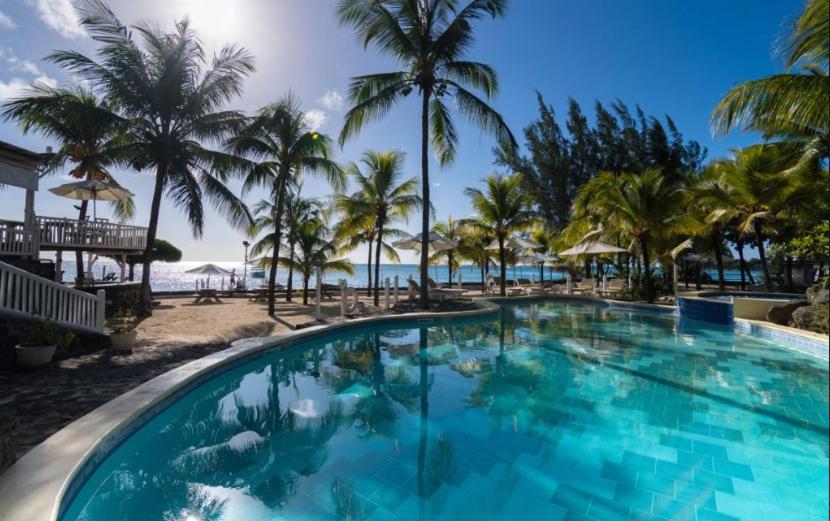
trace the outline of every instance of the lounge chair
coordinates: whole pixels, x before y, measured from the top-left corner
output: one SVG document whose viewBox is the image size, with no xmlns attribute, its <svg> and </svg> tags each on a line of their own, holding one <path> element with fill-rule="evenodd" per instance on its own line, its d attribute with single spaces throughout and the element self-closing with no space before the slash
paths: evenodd
<svg viewBox="0 0 830 521">
<path fill-rule="evenodd" d="M 458 288 L 446 287 L 448 288 L 443 288 L 435 282 L 432 278 L 428 278 L 429 290 L 430 292 L 434 291 L 438 291 L 445 294 L 451 299 L 456 299 L 462 297 L 466 290 Z"/>
<path fill-rule="evenodd" d="M 439 288 L 428 288 L 428 296 L 429 300 L 434 301 L 441 302 L 452 299 L 453 297 L 451 293 L 447 293 L 447 291 Z M 410 300 L 416 300 L 420 294 L 421 287 L 412 279 L 408 279 L 408 296 Z"/>
<path fill-rule="evenodd" d="M 485 285 L 484 290 L 485 290 L 485 294 L 490 295 L 497 295 L 499 290 L 498 284 L 496 283 L 495 279 L 491 274 L 487 274 L 485 281 Z"/>
<path fill-rule="evenodd" d="M 614 298 L 623 290 L 624 286 L 624 281 L 621 279 L 612 279 L 608 281 L 605 289 L 598 289 L 597 292 L 600 296 L 608 298 Z"/>
</svg>

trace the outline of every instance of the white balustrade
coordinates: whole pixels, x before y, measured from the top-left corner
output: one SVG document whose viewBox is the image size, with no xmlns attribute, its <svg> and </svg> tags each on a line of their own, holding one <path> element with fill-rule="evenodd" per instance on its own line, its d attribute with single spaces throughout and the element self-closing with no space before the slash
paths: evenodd
<svg viewBox="0 0 830 521">
<path fill-rule="evenodd" d="M 99 249 L 120 250 L 142 250 L 146 247 L 147 233 L 147 228 L 116 223 L 100 220 L 81 221 L 72 219 L 47 217 L 39 216 L 36 221 L 40 231 L 39 236 L 41 246 L 46 248 L 55 247 L 64 247 L 83 248 L 93 250 Z"/>
<path fill-rule="evenodd" d="M 96 295 L 76 290 L 30 273 L 0 261 L 0 312 L 12 315 L 43 320 L 51 320 L 58 324 L 72 328 L 102 333 L 104 329 L 105 290 L 98 290 Z"/>
<path fill-rule="evenodd" d="M 4 223 L 0 222 L 0 255 L 15 256 L 30 256 L 35 254 L 37 250 L 36 238 L 30 230 L 25 230 L 22 224 L 9 222 Z"/>
</svg>

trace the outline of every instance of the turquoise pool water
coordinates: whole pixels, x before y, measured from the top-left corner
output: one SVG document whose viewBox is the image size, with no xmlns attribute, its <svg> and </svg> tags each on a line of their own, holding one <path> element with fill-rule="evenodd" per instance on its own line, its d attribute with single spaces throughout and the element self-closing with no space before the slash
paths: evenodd
<svg viewBox="0 0 830 521">
<path fill-rule="evenodd" d="M 661 520 L 815 520 L 828 518 L 828 364 L 771 343 L 709 324 L 677 323 L 673 317 L 630 312 L 581 304 L 547 302 L 504 307 L 498 318 L 425 327 L 356 330 L 260 357 L 204 383 L 137 430 L 96 469 L 62 517 L 62 521 L 147 520 L 184 521 L 337 520 Z"/>
</svg>

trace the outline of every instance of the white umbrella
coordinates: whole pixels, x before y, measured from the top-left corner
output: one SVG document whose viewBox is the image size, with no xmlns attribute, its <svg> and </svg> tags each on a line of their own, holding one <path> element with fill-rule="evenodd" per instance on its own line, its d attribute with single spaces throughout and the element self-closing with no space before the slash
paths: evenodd
<svg viewBox="0 0 830 521">
<path fill-rule="evenodd" d="M 93 219 L 97 219 L 96 212 L 96 200 L 102 200 L 111 201 L 128 199 L 134 196 L 131 192 L 113 183 L 109 183 L 93 179 L 88 179 L 83 181 L 64 184 L 48 190 L 57 195 L 78 200 L 93 200 Z"/>
<path fill-rule="evenodd" d="M 588 241 L 579 244 L 563 252 L 558 253 L 559 256 L 598 255 L 596 254 L 619 253 L 627 253 L 627 250 L 601 242 L 595 241 Z"/>
<path fill-rule="evenodd" d="M 207 278 L 208 288 L 210 281 L 210 275 L 229 275 L 231 272 L 214 264 L 208 263 L 192 269 L 186 271 L 186 273 L 189 273 L 201 275 L 207 275 L 208 279 Z"/>
<path fill-rule="evenodd" d="M 505 248 L 512 250 L 529 250 L 542 247 L 542 245 L 521 237 L 510 237 L 505 243 Z M 498 240 L 495 240 L 487 246 L 487 250 L 498 250 L 499 247 Z"/>
<path fill-rule="evenodd" d="M 451 250 L 457 247 L 457 242 L 442 237 L 436 234 L 430 233 L 427 238 L 428 252 L 431 255 L 441 251 Z M 394 242 L 392 245 L 397 248 L 421 251 L 423 241 L 422 234 L 418 234 L 412 237 Z"/>
</svg>

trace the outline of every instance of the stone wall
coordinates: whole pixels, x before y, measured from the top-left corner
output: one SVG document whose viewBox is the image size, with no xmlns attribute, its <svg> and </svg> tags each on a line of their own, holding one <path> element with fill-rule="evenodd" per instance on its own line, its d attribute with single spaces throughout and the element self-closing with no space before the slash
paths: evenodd
<svg viewBox="0 0 830 521">
<path fill-rule="evenodd" d="M 134 310 L 139 307 L 141 300 L 140 283 L 134 282 L 130 283 L 101 285 L 94 287 L 78 289 L 95 295 L 99 289 L 105 290 L 106 305 L 105 312 L 105 317 L 110 318 L 119 311 L 124 310 Z"/>
</svg>

